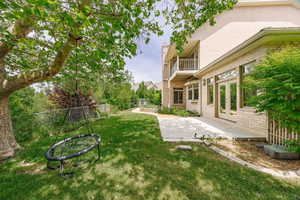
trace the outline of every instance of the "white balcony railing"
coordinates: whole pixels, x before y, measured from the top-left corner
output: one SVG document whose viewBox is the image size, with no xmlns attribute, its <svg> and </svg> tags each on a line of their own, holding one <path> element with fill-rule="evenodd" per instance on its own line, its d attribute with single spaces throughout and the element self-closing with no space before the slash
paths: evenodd
<svg viewBox="0 0 300 200">
<path fill-rule="evenodd" d="M 197 59 L 191 58 L 179 58 L 179 63 L 177 59 L 176 61 L 171 67 L 170 76 L 171 76 L 177 71 L 185 71 L 198 70 L 198 64 Z"/>
</svg>

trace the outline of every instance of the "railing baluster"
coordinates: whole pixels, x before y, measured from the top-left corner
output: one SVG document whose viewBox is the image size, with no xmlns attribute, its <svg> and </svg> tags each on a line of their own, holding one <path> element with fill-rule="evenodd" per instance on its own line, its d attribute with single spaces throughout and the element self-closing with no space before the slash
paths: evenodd
<svg viewBox="0 0 300 200">
<path fill-rule="evenodd" d="M 193 58 L 179 58 L 179 60 L 176 60 L 171 67 L 171 71 L 170 76 L 171 76 L 177 71 L 195 70 L 199 69 L 198 68 L 198 60 Z"/>
</svg>

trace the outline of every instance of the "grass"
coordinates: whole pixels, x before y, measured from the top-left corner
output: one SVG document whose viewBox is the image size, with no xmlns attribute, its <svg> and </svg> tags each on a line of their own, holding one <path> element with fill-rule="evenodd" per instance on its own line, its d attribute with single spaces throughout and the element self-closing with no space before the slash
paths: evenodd
<svg viewBox="0 0 300 200">
<path fill-rule="evenodd" d="M 145 104 L 147 105 L 143 105 L 142 107 L 149 108 L 153 108 L 157 109 L 159 106 L 158 105 L 150 104 Z"/>
<path fill-rule="evenodd" d="M 54 138 L 42 138 L 23 145 L 25 148 L 15 158 L 0 165 L 0 200 L 40 200 L 53 199 L 57 200 L 80 199 L 115 200 L 119 199 L 126 200 L 202 200 L 210 199 L 217 200 L 248 200 L 271 200 L 295 200 L 300 193 L 300 185 L 293 184 L 255 171 L 231 162 L 202 146 L 193 144 L 193 153 L 175 149 L 176 144 L 162 142 L 156 118 L 150 115 L 134 114 L 126 114 L 112 116 L 105 121 L 93 123 L 93 128 L 102 136 L 101 159 L 95 163 L 89 163 L 73 169 L 77 172 L 74 177 L 65 179 L 59 176 L 57 171 L 49 171 L 45 169 L 44 151 L 54 142 Z M 90 152 L 84 159 L 89 159 L 96 156 L 96 152 Z M 73 135 L 86 130 L 81 129 Z"/>
</svg>

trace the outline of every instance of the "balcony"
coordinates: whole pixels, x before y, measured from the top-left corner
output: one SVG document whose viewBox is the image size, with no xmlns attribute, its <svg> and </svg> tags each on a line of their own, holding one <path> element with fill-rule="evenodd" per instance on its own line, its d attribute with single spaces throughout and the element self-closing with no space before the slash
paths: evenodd
<svg viewBox="0 0 300 200">
<path fill-rule="evenodd" d="M 176 60 L 171 67 L 170 74 L 170 79 L 171 79 L 175 78 L 176 74 L 185 76 L 190 75 L 191 75 L 197 71 L 198 69 L 198 60 L 194 58 L 180 58 Z"/>
</svg>

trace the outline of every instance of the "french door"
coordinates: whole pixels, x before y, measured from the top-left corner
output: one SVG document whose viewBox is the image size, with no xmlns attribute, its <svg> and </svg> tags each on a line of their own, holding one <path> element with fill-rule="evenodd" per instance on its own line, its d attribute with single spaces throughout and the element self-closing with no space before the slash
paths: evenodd
<svg viewBox="0 0 300 200">
<path fill-rule="evenodd" d="M 237 84 L 236 80 L 231 80 L 233 81 L 227 81 L 219 83 L 218 84 L 218 114 L 219 118 L 227 119 L 232 121 L 236 121 L 235 116 L 236 118 L 237 102 Z"/>
</svg>

